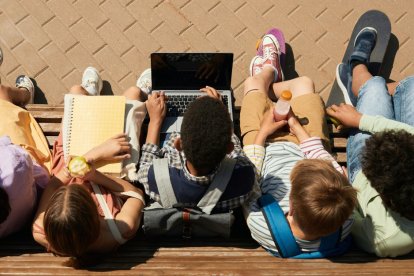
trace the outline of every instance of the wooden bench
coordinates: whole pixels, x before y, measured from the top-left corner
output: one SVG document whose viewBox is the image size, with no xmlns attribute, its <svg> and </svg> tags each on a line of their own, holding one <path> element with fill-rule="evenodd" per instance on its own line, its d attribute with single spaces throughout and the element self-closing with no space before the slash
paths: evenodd
<svg viewBox="0 0 414 276">
<path fill-rule="evenodd" d="M 21 232 L 0 241 L 0 274 L 43 274 L 63 275 L 74 274 L 141 274 L 172 274 L 176 275 L 191 274 L 225 275 L 282 274 L 312 274 L 325 275 L 338 274 L 342 275 L 355 274 L 405 274 L 414 273 L 414 254 L 395 259 L 380 259 L 356 249 L 352 250 L 345 255 L 337 258 L 312 260 L 298 260 L 275 258 L 265 251 L 247 235 L 226 241 L 221 240 L 199 241 L 174 241 L 144 240 L 139 236 L 125 244 L 115 253 L 99 261 L 97 265 L 79 270 L 63 265 L 69 259 L 62 257 L 56 257 L 46 251 L 34 241 L 28 229 Z M 63 106 L 31 105 L 27 108 L 34 116 L 41 126 L 51 146 L 59 133 L 63 110 Z M 335 153 L 339 162 L 344 165 L 346 161 L 345 149 L 346 145 L 346 136 L 336 131 L 335 127 L 329 124 L 334 155 Z M 236 109 L 235 119 L 237 123 L 239 113 Z"/>
</svg>

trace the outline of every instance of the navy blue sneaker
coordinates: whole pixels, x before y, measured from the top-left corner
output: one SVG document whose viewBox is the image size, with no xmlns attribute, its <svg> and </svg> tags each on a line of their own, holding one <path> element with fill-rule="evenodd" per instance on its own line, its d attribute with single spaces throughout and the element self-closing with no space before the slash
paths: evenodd
<svg viewBox="0 0 414 276">
<path fill-rule="evenodd" d="M 352 62 L 356 60 L 361 62 L 368 66 L 371 53 L 375 46 L 377 37 L 377 30 L 372 27 L 365 27 L 358 33 L 355 39 L 354 44 L 354 49 L 351 55 L 349 61 L 350 66 Z M 352 65 L 351 67 L 351 75 L 352 73 Z"/>
<path fill-rule="evenodd" d="M 349 64 L 342 63 L 337 66 L 336 71 L 336 78 L 338 85 L 340 88 L 343 94 L 344 98 L 346 104 L 350 104 L 351 105 L 356 106 L 357 100 L 357 98 L 353 95 L 352 90 L 352 77 Z"/>
</svg>

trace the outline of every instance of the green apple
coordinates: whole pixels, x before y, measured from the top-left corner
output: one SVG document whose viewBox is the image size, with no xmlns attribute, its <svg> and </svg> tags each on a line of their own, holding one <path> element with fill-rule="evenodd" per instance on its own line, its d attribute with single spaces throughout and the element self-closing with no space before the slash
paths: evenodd
<svg viewBox="0 0 414 276">
<path fill-rule="evenodd" d="M 86 175 L 90 170 L 90 166 L 86 160 L 83 156 L 76 156 L 78 157 L 73 157 L 69 163 L 68 168 L 68 169 L 70 173 L 73 177 L 82 177 Z"/>
</svg>

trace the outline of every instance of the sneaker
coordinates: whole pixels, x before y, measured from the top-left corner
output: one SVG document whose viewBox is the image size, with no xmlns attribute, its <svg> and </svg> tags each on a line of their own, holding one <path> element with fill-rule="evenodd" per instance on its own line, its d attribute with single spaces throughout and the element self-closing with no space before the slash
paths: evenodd
<svg viewBox="0 0 414 276">
<path fill-rule="evenodd" d="M 23 107 L 24 106 L 27 104 L 33 104 L 34 102 L 34 92 L 35 90 L 34 85 L 30 78 L 27 76 L 23 75 L 19 75 L 16 79 L 16 80 L 15 84 L 17 88 L 23 88 L 27 90 L 30 94 L 30 96 L 29 100 L 25 103 L 23 103 Z"/>
<path fill-rule="evenodd" d="M 351 105 L 356 106 L 357 100 L 355 96 L 352 92 L 352 77 L 350 72 L 350 68 L 349 64 L 342 63 L 337 66 L 336 71 L 336 80 L 343 94 L 344 98 L 346 104 L 350 104 Z"/>
<path fill-rule="evenodd" d="M 143 71 L 137 80 L 136 85 L 136 86 L 140 88 L 140 90 L 147 94 L 151 94 L 152 90 L 152 83 L 151 74 L 151 70 L 152 69 L 148 68 L 147 69 Z"/>
<path fill-rule="evenodd" d="M 254 56 L 252 60 L 251 61 L 249 68 L 250 74 L 250 76 L 253 76 L 258 74 L 262 71 L 263 67 L 263 58 L 259 56 Z"/>
<path fill-rule="evenodd" d="M 93 67 L 87 67 L 83 73 L 81 86 L 87 91 L 89 95 L 93 96 L 100 95 L 103 86 L 103 82 L 99 74 L 97 69 Z"/>
<path fill-rule="evenodd" d="M 263 60 L 263 66 L 272 66 L 275 70 L 275 78 L 274 82 L 279 82 L 284 80 L 284 77 L 280 62 L 280 47 L 278 42 L 274 35 L 270 34 L 268 34 L 263 37 L 262 43 L 263 55 L 264 62 Z"/>
<path fill-rule="evenodd" d="M 352 61 L 357 60 L 364 63 L 364 64 L 368 66 L 371 53 L 374 48 L 376 43 L 377 33 L 376 29 L 375 29 L 371 27 L 365 27 L 358 33 L 355 39 L 354 44 L 354 49 L 349 59 L 350 65 Z M 352 70 L 351 73 L 352 75 Z"/>
</svg>

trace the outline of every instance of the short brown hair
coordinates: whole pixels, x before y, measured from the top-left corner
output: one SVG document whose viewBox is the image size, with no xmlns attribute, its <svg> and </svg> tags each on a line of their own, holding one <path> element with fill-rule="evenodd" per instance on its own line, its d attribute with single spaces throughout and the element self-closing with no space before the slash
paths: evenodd
<svg viewBox="0 0 414 276">
<path fill-rule="evenodd" d="M 60 255 L 75 257 L 82 257 L 86 252 L 89 246 L 96 240 L 99 235 L 100 227 L 99 216 L 96 205 L 86 188 L 79 184 L 72 184 L 60 187 L 52 196 L 46 210 L 44 218 L 44 228 L 46 237 L 53 251 Z"/>
<path fill-rule="evenodd" d="M 342 225 L 351 215 L 357 203 L 357 192 L 349 183 L 348 179 L 334 168 L 331 162 L 326 160 L 310 159 L 299 161 L 292 170 L 291 175 L 291 191 L 290 195 L 291 205 L 293 209 L 293 218 L 304 233 L 321 237 L 334 232 L 339 229 Z"/>
</svg>

